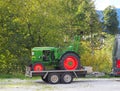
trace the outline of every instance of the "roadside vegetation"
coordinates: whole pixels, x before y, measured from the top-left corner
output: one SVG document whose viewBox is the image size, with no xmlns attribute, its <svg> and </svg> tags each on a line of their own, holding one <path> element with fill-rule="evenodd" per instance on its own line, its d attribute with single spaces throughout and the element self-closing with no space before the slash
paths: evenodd
<svg viewBox="0 0 120 91">
<path fill-rule="evenodd" d="M 115 8 L 108 7 L 105 12 L 105 23 L 103 22 L 101 23 L 95 9 L 94 2 L 91 0 L 0 0 L 0 55 L 0 78 L 12 78 L 10 77 L 24 78 L 25 68 L 30 63 L 31 57 L 31 48 L 35 47 L 46 46 L 51 46 L 64 48 L 64 47 L 68 44 L 64 43 L 64 40 L 67 36 L 68 42 L 72 42 L 73 37 L 76 35 L 81 36 L 80 54 L 81 58 L 81 62 L 83 66 L 92 66 L 94 71 L 99 71 L 108 73 L 111 71 L 112 63 L 112 48 L 113 44 L 114 36 L 117 32 L 116 27 L 118 26 L 116 18 L 114 20 L 113 18 L 114 23 L 109 23 L 113 21 L 112 20 L 109 22 L 106 17 L 109 17 L 107 13 L 115 13 L 115 14 L 111 14 L 117 16 L 115 11 L 107 12 L 110 10 Z M 115 25 L 113 24 L 116 23 L 115 26 L 116 26 L 114 30 L 112 30 L 116 32 L 103 32 L 104 29 L 107 30 L 111 28 L 111 24 Z M 104 35 L 104 43 L 99 41 L 102 35 L 103 37 Z"/>
<path fill-rule="evenodd" d="M 93 67 L 93 71 L 97 71 L 101 72 L 110 73 L 112 69 L 112 52 L 114 40 L 114 36 L 113 36 L 106 34 L 105 35 L 105 40 L 103 41 L 105 41 L 103 45 L 103 48 L 101 49 L 92 50 L 88 47 L 90 46 L 85 46 L 87 51 L 85 51 L 81 56 L 81 60 L 83 61 L 81 61 L 83 65 L 89 66 Z M 83 46 L 87 44 L 85 43 L 83 43 Z"/>
</svg>

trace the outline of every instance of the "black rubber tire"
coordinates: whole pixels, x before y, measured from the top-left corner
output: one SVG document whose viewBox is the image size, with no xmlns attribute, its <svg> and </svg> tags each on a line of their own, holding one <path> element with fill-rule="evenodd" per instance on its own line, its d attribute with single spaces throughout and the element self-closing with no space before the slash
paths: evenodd
<svg viewBox="0 0 120 91">
<path fill-rule="evenodd" d="M 47 76 L 44 80 L 43 75 L 41 78 L 44 82 L 48 83 L 48 78 Z"/>
<path fill-rule="evenodd" d="M 72 82 L 73 81 L 73 77 L 71 73 L 64 73 L 63 75 L 62 73 L 61 79 L 61 83 L 68 84 Z"/>
<path fill-rule="evenodd" d="M 59 83 L 60 79 L 60 77 L 58 73 L 49 73 L 48 76 L 48 82 L 51 84 L 55 84 Z"/>
<path fill-rule="evenodd" d="M 66 69 L 64 65 L 65 59 L 70 56 L 74 57 L 75 58 L 77 62 L 77 66 L 73 69 L 71 70 L 76 70 L 81 68 L 80 64 L 80 60 L 79 56 L 75 53 L 71 52 L 67 52 L 69 53 L 66 53 L 62 56 L 60 60 L 59 67 L 61 70 L 69 70 L 71 69 Z"/>
</svg>

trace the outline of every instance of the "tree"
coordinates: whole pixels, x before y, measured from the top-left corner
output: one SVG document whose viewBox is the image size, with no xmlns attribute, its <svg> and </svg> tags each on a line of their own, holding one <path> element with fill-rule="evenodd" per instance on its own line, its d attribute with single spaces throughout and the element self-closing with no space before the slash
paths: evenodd
<svg viewBox="0 0 120 91">
<path fill-rule="evenodd" d="M 32 48 L 36 46 L 48 46 L 63 47 L 67 45 L 63 43 L 64 37 L 68 37 L 69 41 L 71 41 L 71 38 L 82 31 L 83 31 L 88 35 L 96 33 L 100 30 L 99 27 L 99 21 L 98 23 L 96 12 L 92 1 L 90 0 L 0 0 L 0 51 L 0 72 L 7 73 L 22 72 L 26 69 L 23 68 L 30 62 L 31 51 L 31 47 Z M 92 38 L 94 38 L 93 35 Z"/>
<path fill-rule="evenodd" d="M 100 36 L 101 36 L 100 34 L 102 31 L 101 25 L 99 20 L 98 17 L 98 16 L 95 9 L 94 2 L 90 0 L 82 0 L 78 7 L 78 10 L 76 14 L 76 19 L 75 23 L 78 28 L 79 31 L 84 31 L 82 32 L 88 36 L 90 36 L 88 42 L 90 42 L 91 47 L 92 51 L 95 49 L 100 49 L 99 47 L 101 46 L 99 42 Z"/>
<path fill-rule="evenodd" d="M 1 52 L 0 59 L 0 72 L 7 73 L 21 72 L 25 70 L 24 67 L 29 64 L 30 60 L 30 55 L 31 57 L 30 51 L 31 53 L 31 48 L 37 46 L 54 46 L 63 45 L 62 41 L 63 37 L 64 33 L 63 35 L 62 29 L 60 29 L 61 23 L 63 22 L 59 13 L 62 12 L 61 7 L 58 0 L 14 0 L 5 0 L 7 1 L 1 0 L 0 3 L 0 47 L 0 54 Z"/>
<path fill-rule="evenodd" d="M 103 11 L 104 17 L 104 24 L 105 28 L 104 26 L 105 30 L 109 31 L 109 33 L 114 34 L 118 33 L 118 27 L 119 23 L 117 19 L 117 14 L 116 10 L 114 6 L 109 6 Z"/>
</svg>

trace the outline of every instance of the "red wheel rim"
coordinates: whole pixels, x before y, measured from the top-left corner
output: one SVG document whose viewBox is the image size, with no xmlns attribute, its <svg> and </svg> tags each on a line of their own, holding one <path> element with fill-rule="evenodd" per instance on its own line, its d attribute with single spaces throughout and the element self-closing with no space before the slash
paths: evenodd
<svg viewBox="0 0 120 91">
<path fill-rule="evenodd" d="M 75 70 L 77 68 L 78 64 L 78 63 L 77 59 L 73 56 L 69 56 L 65 58 L 64 62 L 64 66 L 66 70 Z"/>
<path fill-rule="evenodd" d="M 34 71 L 42 71 L 43 69 L 43 68 L 42 64 L 35 64 L 34 67 Z"/>
</svg>

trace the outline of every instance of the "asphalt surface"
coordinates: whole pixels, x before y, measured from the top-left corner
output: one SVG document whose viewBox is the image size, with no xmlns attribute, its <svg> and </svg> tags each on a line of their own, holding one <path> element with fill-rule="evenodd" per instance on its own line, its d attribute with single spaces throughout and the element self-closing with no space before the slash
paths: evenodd
<svg viewBox="0 0 120 91">
<path fill-rule="evenodd" d="M 33 80 L 35 79 L 29 80 L 13 79 L 0 79 L 0 91 L 120 91 L 120 78 L 106 78 L 108 79 L 102 78 L 97 79 L 93 78 L 94 79 L 88 78 L 82 78 L 78 79 L 74 79 L 74 81 L 70 84 L 50 84 L 44 83 L 41 79 Z"/>
</svg>

